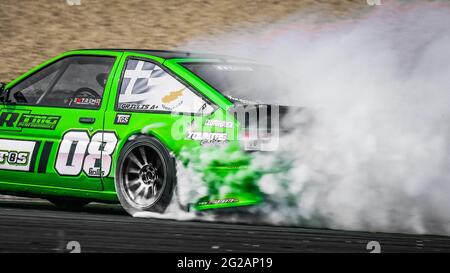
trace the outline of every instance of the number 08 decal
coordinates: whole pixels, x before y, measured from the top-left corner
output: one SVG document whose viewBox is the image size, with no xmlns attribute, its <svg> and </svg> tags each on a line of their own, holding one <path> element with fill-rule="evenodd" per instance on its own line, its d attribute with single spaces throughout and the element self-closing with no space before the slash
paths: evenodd
<svg viewBox="0 0 450 273">
<path fill-rule="evenodd" d="M 59 147 L 55 167 L 56 171 L 61 175 L 78 176 L 83 171 L 88 176 L 95 177 L 108 176 L 110 172 L 112 163 L 112 156 L 118 141 L 116 134 L 113 132 L 97 131 L 91 138 L 86 131 L 79 131 L 73 130 L 65 133 Z"/>
</svg>

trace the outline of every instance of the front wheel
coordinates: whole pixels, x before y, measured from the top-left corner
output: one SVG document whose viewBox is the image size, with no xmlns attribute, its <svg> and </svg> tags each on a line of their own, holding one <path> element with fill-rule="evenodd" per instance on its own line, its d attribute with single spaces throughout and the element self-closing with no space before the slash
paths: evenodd
<svg viewBox="0 0 450 273">
<path fill-rule="evenodd" d="M 163 213 L 169 204 L 172 198 L 174 185 L 176 181 L 175 163 L 173 158 L 163 144 L 155 138 L 146 136 L 142 136 L 125 144 L 121 152 L 116 170 L 115 184 L 118 197 L 122 206 L 129 214 L 133 215 L 137 213 L 146 211 Z"/>
</svg>

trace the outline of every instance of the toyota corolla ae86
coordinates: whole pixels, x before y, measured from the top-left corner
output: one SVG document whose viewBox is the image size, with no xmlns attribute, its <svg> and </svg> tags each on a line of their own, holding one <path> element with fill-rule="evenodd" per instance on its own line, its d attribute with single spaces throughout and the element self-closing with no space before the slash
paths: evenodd
<svg viewBox="0 0 450 273">
<path fill-rule="evenodd" d="M 254 151 L 272 151 L 277 145 L 279 130 L 279 117 L 285 115 L 288 109 L 263 100 L 269 96 L 276 81 L 270 79 L 275 75 L 269 67 L 246 60 L 224 56 L 173 51 L 110 49 L 87 49 L 67 52 L 42 64 L 9 83 L 0 85 L 0 193 L 13 195 L 45 198 L 57 206 L 67 208 L 79 208 L 91 202 L 120 203 L 129 214 L 148 211 L 162 213 L 180 190 L 177 175 L 177 165 L 192 168 L 204 185 L 203 195 L 179 203 L 183 208 L 200 210 L 246 206 L 262 203 L 264 196 L 256 183 L 266 171 L 251 166 Z"/>
</svg>

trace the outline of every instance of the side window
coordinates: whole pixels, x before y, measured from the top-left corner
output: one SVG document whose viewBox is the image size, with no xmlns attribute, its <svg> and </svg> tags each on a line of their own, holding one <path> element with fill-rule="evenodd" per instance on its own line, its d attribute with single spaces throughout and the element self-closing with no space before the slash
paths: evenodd
<svg viewBox="0 0 450 273">
<path fill-rule="evenodd" d="M 90 108 L 95 109 L 100 106 L 107 79 L 115 60 L 113 57 L 87 56 L 77 56 L 65 58 L 51 65 L 36 73 L 27 79 L 11 89 L 10 98 L 13 102 L 21 104 L 78 108 Z"/>
<path fill-rule="evenodd" d="M 10 90 L 9 100 L 14 103 L 23 104 L 35 105 L 39 99 L 48 90 L 55 79 L 58 72 L 59 74 L 67 60 L 64 59 L 53 64 L 35 73 L 21 82 Z"/>
<path fill-rule="evenodd" d="M 155 111 L 189 113 L 198 113 L 209 114 L 215 109 L 198 95 L 184 85 L 160 67 L 150 62 L 139 60 L 129 60 L 127 63 L 118 100 L 118 108 L 123 110 Z"/>
</svg>

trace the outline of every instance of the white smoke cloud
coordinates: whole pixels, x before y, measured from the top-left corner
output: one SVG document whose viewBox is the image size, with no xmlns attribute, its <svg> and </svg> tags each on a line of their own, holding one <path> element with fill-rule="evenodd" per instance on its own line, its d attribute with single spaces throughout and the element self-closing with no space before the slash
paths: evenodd
<svg viewBox="0 0 450 273">
<path fill-rule="evenodd" d="M 191 41 L 183 49 L 201 52 L 213 52 L 249 58 L 275 66 L 292 76 L 286 83 L 291 92 L 273 94 L 299 105 L 308 107 L 314 116 L 314 124 L 305 128 L 299 126 L 298 130 L 281 141 L 280 153 L 295 159 L 295 167 L 287 174 L 265 176 L 259 185 L 270 197 L 272 204 L 265 212 L 265 222 L 277 224 L 293 224 L 343 229 L 419 233 L 450 234 L 450 127 L 450 8 L 445 4 L 415 3 L 401 4 L 392 1 L 379 7 L 362 19 L 327 25 L 316 23 L 312 17 L 299 14 L 264 29 L 254 29 Z M 260 164 L 266 164 L 273 158 L 262 158 Z M 302 117 L 291 116 L 293 122 Z"/>
<path fill-rule="evenodd" d="M 290 75 L 286 80 L 287 93 L 274 91 L 274 99 L 306 107 L 307 111 L 289 116 L 288 122 L 296 124 L 297 130 L 281 139 L 279 152 L 258 157 L 255 164 L 269 167 L 276 158 L 284 157 L 294 161 L 294 166 L 289 172 L 264 176 L 258 185 L 269 196 L 266 204 L 252 209 L 256 216 L 252 218 L 227 215 L 201 215 L 181 211 L 176 204 L 172 204 L 165 218 L 184 220 L 194 219 L 249 222 L 280 225 L 293 225 L 369 231 L 439 234 L 450 234 L 450 99 L 450 8 L 448 4 L 421 3 L 412 0 L 406 4 L 391 1 L 375 8 L 373 12 L 361 19 L 333 24 L 321 24 L 310 15 L 298 14 L 263 29 L 247 29 L 217 36 L 193 40 L 181 49 L 202 52 L 211 52 L 249 58 L 272 65 Z M 179 202 L 185 204 L 205 194 L 206 188 L 200 181 L 200 174 L 178 164 Z M 144 214 L 140 217 L 161 217 L 155 214 Z"/>
</svg>

